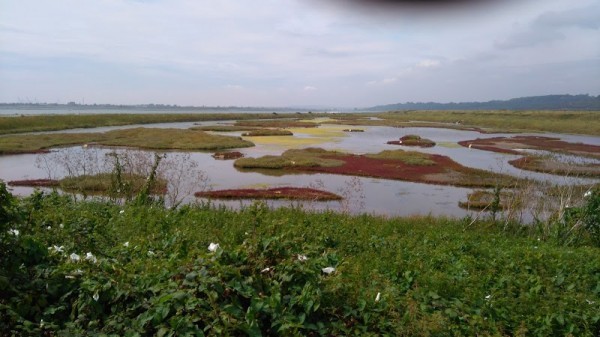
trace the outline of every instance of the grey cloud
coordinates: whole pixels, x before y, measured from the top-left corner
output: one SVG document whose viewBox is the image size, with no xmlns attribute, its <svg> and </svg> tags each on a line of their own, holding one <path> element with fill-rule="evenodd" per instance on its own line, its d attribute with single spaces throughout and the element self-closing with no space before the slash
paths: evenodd
<svg viewBox="0 0 600 337">
<path fill-rule="evenodd" d="M 525 29 L 514 33 L 504 40 L 496 43 L 496 46 L 502 49 L 509 49 L 539 45 L 567 38 L 563 31 L 568 28 L 576 28 L 596 30 L 600 27 L 600 5 L 596 5 L 587 7 L 574 9 L 562 12 L 547 12 L 540 15 Z"/>
<path fill-rule="evenodd" d="M 534 23 L 535 28 L 548 28 L 571 27 L 577 27 L 589 29 L 596 29 L 600 28 L 600 5 L 583 8 L 579 8 L 559 13 L 555 12 L 550 12 L 542 14 Z"/>
</svg>

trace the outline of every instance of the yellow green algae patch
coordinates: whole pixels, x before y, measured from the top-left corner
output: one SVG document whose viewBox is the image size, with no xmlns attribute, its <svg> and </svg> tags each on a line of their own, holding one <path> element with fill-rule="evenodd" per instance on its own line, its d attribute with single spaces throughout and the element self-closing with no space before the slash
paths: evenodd
<svg viewBox="0 0 600 337">
<path fill-rule="evenodd" d="M 287 136 L 251 137 L 252 142 L 259 145 L 285 150 L 286 149 L 294 149 L 317 146 L 326 143 L 336 143 L 341 141 L 342 137 L 348 137 L 347 133 L 343 132 L 344 126 L 338 125 L 322 125 L 315 128 L 293 128 L 289 129 L 294 135 L 293 137 Z"/>
</svg>

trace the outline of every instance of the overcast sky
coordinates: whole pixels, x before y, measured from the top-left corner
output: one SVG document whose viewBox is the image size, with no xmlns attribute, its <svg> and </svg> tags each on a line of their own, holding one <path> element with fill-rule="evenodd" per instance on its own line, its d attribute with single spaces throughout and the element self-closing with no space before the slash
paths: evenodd
<svg viewBox="0 0 600 337">
<path fill-rule="evenodd" d="M 351 6 L 352 0 L 37 0 L 0 0 L 0 102 L 83 102 L 87 103 L 269 106 L 318 105 L 357 107 L 411 101 L 480 101 L 546 94 L 600 94 L 600 0 L 480 0 L 484 5 L 421 10 L 410 7 L 377 7 Z"/>
</svg>

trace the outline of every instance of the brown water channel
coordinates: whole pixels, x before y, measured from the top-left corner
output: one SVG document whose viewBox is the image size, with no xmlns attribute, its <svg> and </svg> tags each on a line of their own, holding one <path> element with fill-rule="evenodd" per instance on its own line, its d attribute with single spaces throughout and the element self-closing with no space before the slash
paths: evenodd
<svg viewBox="0 0 600 337">
<path fill-rule="evenodd" d="M 233 161 L 221 161 L 213 159 L 211 153 L 195 152 L 190 154 L 190 160 L 196 161 L 208 177 L 212 189 L 254 188 L 285 186 L 300 187 L 312 186 L 345 196 L 346 202 L 302 202 L 303 207 L 317 210 L 328 209 L 391 215 L 443 215 L 461 217 L 470 213 L 458 207 L 458 202 L 465 199 L 473 189 L 361 177 L 357 178 L 327 174 L 299 174 L 278 176 L 255 172 L 241 172 L 233 167 Z M 515 134 L 481 134 L 476 132 L 434 128 L 357 127 L 366 132 L 342 132 L 347 126 L 323 124 L 319 129 L 293 129 L 294 137 L 248 137 L 257 146 L 238 150 L 249 157 L 257 157 L 269 154 L 277 155 L 290 148 L 318 147 L 358 154 L 379 152 L 386 149 L 405 149 L 445 155 L 465 166 L 560 184 L 582 184 L 596 183 L 600 180 L 558 176 L 521 170 L 511 166 L 508 161 L 521 156 L 483 151 L 458 146 L 457 141 L 502 136 L 511 136 Z M 35 166 L 41 155 L 25 155 L 0 156 L 0 178 L 6 181 L 15 180 L 47 178 L 47 172 Z M 434 141 L 437 145 L 431 148 L 407 148 L 385 144 L 391 140 L 395 140 L 407 134 L 416 134 Z M 600 137 L 551 134 L 543 135 L 557 137 L 569 142 L 579 142 L 600 146 Z M 194 123 L 147 124 L 142 127 L 190 128 Z M 98 132 L 139 126 L 131 126 L 70 130 L 61 132 Z M 235 208 L 253 201 L 217 201 L 212 202 Z M 13 187 L 13 192 L 20 195 L 26 195 L 32 192 L 33 188 Z M 271 206 L 289 205 L 290 201 L 268 201 Z M 86 151 L 82 146 L 69 149 L 56 149 L 52 151 Z M 227 122 L 205 122 L 201 125 L 222 124 Z M 56 178 L 64 177 L 64 172 L 56 172 Z M 191 195 L 186 200 L 193 203 L 196 199 Z M 238 135 L 242 133 L 221 133 L 225 135 Z M 112 150 L 100 149 L 101 153 Z"/>
</svg>

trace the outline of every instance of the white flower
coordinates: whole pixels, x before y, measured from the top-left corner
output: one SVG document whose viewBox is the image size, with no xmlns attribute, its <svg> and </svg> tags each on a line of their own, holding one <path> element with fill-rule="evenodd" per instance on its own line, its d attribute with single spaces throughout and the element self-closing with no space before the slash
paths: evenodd
<svg viewBox="0 0 600 337">
<path fill-rule="evenodd" d="M 375 302 L 379 302 L 381 297 L 381 293 L 379 292 L 378 292 L 375 299 Z"/>
<path fill-rule="evenodd" d="M 90 252 L 86 253 L 85 261 L 86 260 L 93 262 L 91 263 L 96 263 L 97 261 L 96 257 Z"/>
<path fill-rule="evenodd" d="M 47 230 L 51 230 L 51 226 L 47 226 Z"/>
<path fill-rule="evenodd" d="M 488 300 L 492 297 L 491 293 L 490 295 L 485 296 L 485 299 Z"/>
<path fill-rule="evenodd" d="M 586 198 L 591 196 L 592 195 L 592 191 L 591 190 L 587 191 L 584 195 L 585 198 L 586 196 Z"/>
<path fill-rule="evenodd" d="M 80 256 L 75 253 L 73 253 L 68 257 L 72 260 L 70 261 L 76 262 L 80 261 Z"/>
<path fill-rule="evenodd" d="M 15 236 L 19 236 L 20 232 L 19 230 L 15 229 L 11 229 L 7 231 L 9 232 L 8 233 L 13 235 Z"/>
<path fill-rule="evenodd" d="M 120 210 L 119 214 L 123 214 L 125 211 L 124 210 Z"/>
<path fill-rule="evenodd" d="M 153 251 L 149 250 L 147 254 L 149 257 L 156 255 L 155 254 Z"/>
<path fill-rule="evenodd" d="M 63 229 L 64 228 L 64 224 L 62 222 L 60 225 L 59 223 L 59 228 Z"/>
<path fill-rule="evenodd" d="M 208 247 L 208 250 L 211 252 L 216 252 L 219 247 L 220 247 L 218 243 L 210 243 Z"/>
<path fill-rule="evenodd" d="M 48 247 L 49 250 L 55 253 L 62 253 L 64 249 L 64 246 L 59 246 L 53 245 L 52 247 Z"/>
<path fill-rule="evenodd" d="M 126 242 L 124 243 L 123 244 L 124 247 L 129 247 L 129 242 Z"/>
<path fill-rule="evenodd" d="M 303 261 L 301 262 L 308 260 L 308 257 L 305 255 L 298 255 L 297 259 L 300 261 Z"/>
<path fill-rule="evenodd" d="M 272 270 L 271 269 L 270 267 L 266 267 L 268 268 L 263 268 L 265 269 L 261 270 L 261 273 L 266 273 Z"/>
<path fill-rule="evenodd" d="M 98 301 L 99 297 L 98 291 L 97 293 L 96 291 L 92 297 L 94 300 L 94 301 Z"/>
<path fill-rule="evenodd" d="M 326 274 L 330 274 L 334 272 L 335 270 L 335 268 L 333 267 L 325 267 L 327 268 L 322 268 L 322 272 Z"/>
</svg>

